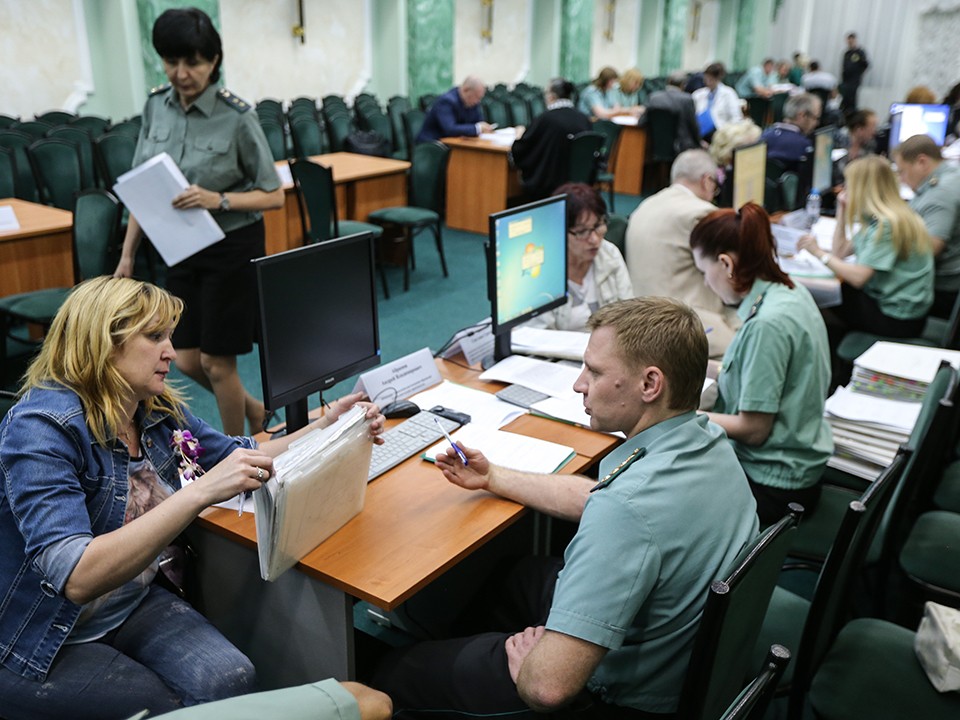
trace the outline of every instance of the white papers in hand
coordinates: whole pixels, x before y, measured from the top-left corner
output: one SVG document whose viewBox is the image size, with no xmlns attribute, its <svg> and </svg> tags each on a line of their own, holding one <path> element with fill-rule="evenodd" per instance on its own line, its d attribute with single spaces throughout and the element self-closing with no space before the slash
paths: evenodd
<svg viewBox="0 0 960 720">
<path fill-rule="evenodd" d="M 580 369 L 566 364 L 549 362 L 519 355 L 513 355 L 499 362 L 479 376 L 482 381 L 496 381 L 513 384 L 518 384 L 554 397 L 563 398 L 575 397 L 577 393 L 572 389 L 580 373 Z"/>
<path fill-rule="evenodd" d="M 576 454 L 573 448 L 548 441 L 481 426 L 472 423 L 461 428 L 452 434 L 452 439 L 467 447 L 481 450 L 490 462 L 511 469 L 527 472 L 548 473 L 555 472 Z M 450 444 L 445 440 L 429 448 L 423 455 L 433 461 L 438 453 L 446 452 Z"/>
<path fill-rule="evenodd" d="M 471 424 L 495 428 L 501 427 L 526 412 L 523 409 L 498 399 L 494 394 L 446 381 L 415 395 L 409 398 L 424 411 L 438 405 L 460 412 L 468 413 L 471 417 Z"/>
<path fill-rule="evenodd" d="M 118 177 L 113 190 L 137 221 L 168 266 L 172 266 L 224 238 L 224 233 L 207 210 L 200 208 L 177 210 L 172 205 L 172 200 L 190 185 L 178 167 L 167 153 L 161 153 Z"/>
</svg>

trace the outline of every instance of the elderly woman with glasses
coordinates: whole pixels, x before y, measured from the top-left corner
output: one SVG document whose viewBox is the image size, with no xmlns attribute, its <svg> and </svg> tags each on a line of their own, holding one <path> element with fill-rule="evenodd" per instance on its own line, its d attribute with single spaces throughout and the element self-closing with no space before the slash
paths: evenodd
<svg viewBox="0 0 960 720">
<path fill-rule="evenodd" d="M 593 312 L 605 305 L 634 296 L 631 280 L 622 254 L 617 247 L 605 239 L 607 228 L 606 206 L 599 192 L 591 186 L 581 183 L 567 183 L 557 188 L 554 195 L 567 194 L 566 216 L 568 229 L 567 247 L 568 300 L 566 304 L 533 319 L 526 324 L 531 327 L 562 330 L 586 331 L 588 319 Z"/>
</svg>

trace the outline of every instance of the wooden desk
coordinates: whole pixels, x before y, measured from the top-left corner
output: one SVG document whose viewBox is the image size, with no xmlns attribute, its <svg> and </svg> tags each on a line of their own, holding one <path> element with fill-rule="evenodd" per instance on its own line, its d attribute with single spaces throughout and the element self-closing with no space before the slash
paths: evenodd
<svg viewBox="0 0 960 720">
<path fill-rule="evenodd" d="M 642 195 L 643 173 L 647 140 L 647 134 L 645 128 L 639 127 L 635 124 L 622 125 L 617 151 L 614 160 L 615 177 L 614 182 L 614 191 L 623 194 Z"/>
<path fill-rule="evenodd" d="M 519 172 L 510 166 L 509 157 L 510 147 L 474 137 L 442 138 L 451 149 L 447 175 L 446 214 L 446 224 L 451 228 L 487 235 L 489 227 L 489 215 L 506 209 L 509 197 L 519 195 L 521 191 Z"/>
<path fill-rule="evenodd" d="M 411 163 L 406 161 L 342 152 L 309 157 L 311 161 L 330 167 L 334 178 L 338 217 L 342 220 L 366 220 L 371 211 L 386 207 L 407 205 L 407 182 L 406 175 Z M 303 244 L 302 229 L 299 206 L 292 182 L 284 182 L 285 199 L 284 208 L 264 212 L 267 255 L 298 247 Z M 276 162 L 281 177 L 288 176 L 286 161 Z"/>
<path fill-rule="evenodd" d="M 260 581 L 253 517 L 219 509 L 206 510 L 191 530 L 200 555 L 200 571 L 206 614 L 221 631 L 251 657 L 265 688 L 305 682 L 321 677 L 349 678 L 353 676 L 352 598 L 360 598 L 386 610 L 392 610 L 518 520 L 527 512 L 522 506 L 487 493 L 466 491 L 445 481 L 438 470 L 416 456 L 368 484 L 364 510 L 274 583 Z M 506 430 L 570 445 L 578 453 L 561 471 L 568 474 L 589 468 L 618 443 L 618 438 L 527 414 L 507 425 Z M 491 392 L 503 386 L 477 380 L 478 373 L 441 361 L 437 362 L 446 378 Z"/>
<path fill-rule="evenodd" d="M 74 283 L 71 233 L 72 225 L 72 212 L 17 199 L 0 199 L 0 205 L 12 207 L 20 226 L 19 230 L 0 233 L 0 267 L 4 271 L 0 283 L 0 297 L 51 287 L 71 287 Z"/>
</svg>

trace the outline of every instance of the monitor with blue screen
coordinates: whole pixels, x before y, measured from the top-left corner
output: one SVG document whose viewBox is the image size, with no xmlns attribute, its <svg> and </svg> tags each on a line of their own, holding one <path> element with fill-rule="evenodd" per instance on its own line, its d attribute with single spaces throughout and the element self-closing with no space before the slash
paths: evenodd
<svg viewBox="0 0 960 720">
<path fill-rule="evenodd" d="M 489 240 L 487 246 L 488 291 L 492 307 L 492 330 L 496 340 L 494 359 L 499 360 L 510 355 L 510 329 L 544 312 L 564 304 L 567 298 L 566 237 L 566 195 L 561 195 L 491 215 L 489 222 Z"/>
<path fill-rule="evenodd" d="M 892 152 L 903 141 L 915 135 L 929 135 L 940 147 L 944 144 L 948 128 L 950 109 L 948 105 L 939 105 L 894 103 L 890 106 L 891 124 L 888 152 Z"/>
</svg>

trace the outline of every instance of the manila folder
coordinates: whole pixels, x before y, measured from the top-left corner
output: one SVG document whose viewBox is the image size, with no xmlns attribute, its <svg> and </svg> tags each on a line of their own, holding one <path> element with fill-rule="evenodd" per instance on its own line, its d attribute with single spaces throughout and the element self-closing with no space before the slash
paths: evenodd
<svg viewBox="0 0 960 720">
<path fill-rule="evenodd" d="M 372 450 L 364 407 L 354 407 L 328 428 L 314 430 L 296 441 L 275 460 L 273 476 L 254 493 L 257 540 L 261 575 L 264 580 L 273 581 L 305 556 L 362 510 L 364 502 Z"/>
</svg>

